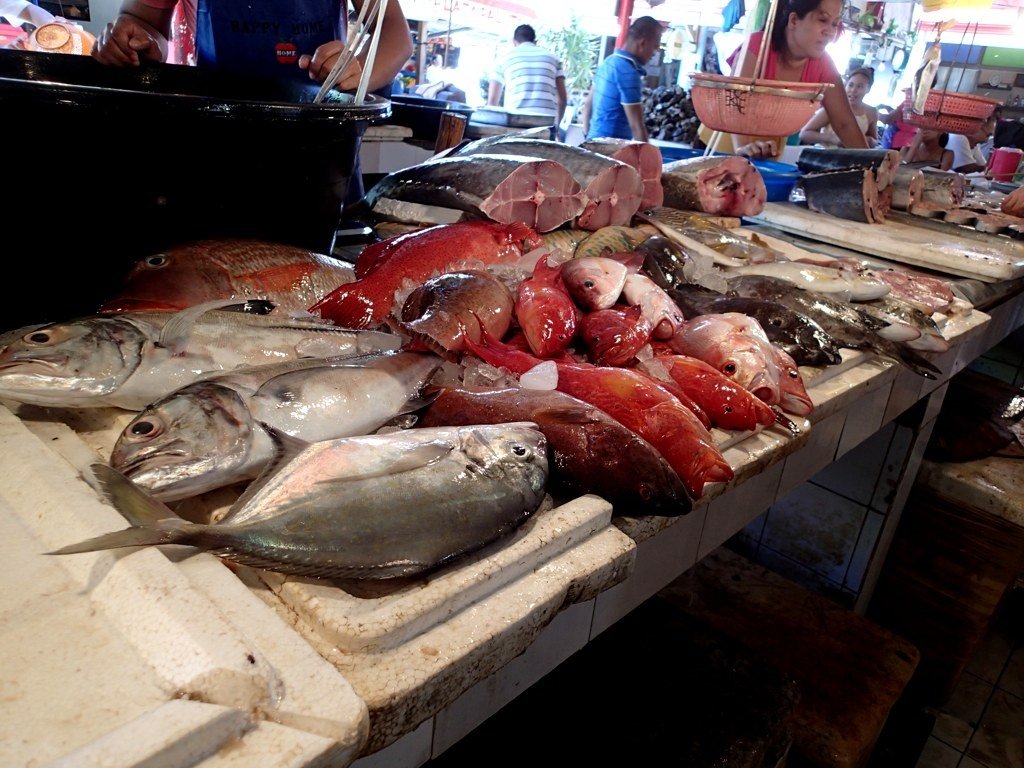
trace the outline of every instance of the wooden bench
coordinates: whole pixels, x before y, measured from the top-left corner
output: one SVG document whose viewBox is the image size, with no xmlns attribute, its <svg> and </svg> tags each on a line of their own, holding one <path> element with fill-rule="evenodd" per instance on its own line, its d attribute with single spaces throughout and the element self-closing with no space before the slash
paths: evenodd
<svg viewBox="0 0 1024 768">
<path fill-rule="evenodd" d="M 693 617 L 745 644 L 784 674 L 793 677 L 800 690 L 800 699 L 794 711 L 792 765 L 802 763 L 825 768 L 859 768 L 866 765 L 888 716 L 914 672 L 920 657 L 917 648 L 905 639 L 840 606 L 727 549 L 719 548 L 658 594 Z"/>
</svg>

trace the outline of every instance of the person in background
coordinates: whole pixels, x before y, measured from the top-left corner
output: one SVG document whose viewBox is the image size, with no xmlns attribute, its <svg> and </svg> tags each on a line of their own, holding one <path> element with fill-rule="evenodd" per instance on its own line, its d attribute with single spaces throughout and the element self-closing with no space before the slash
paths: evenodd
<svg viewBox="0 0 1024 768">
<path fill-rule="evenodd" d="M 954 156 L 952 150 L 947 148 L 949 134 L 930 129 L 919 128 L 910 144 L 900 149 L 901 159 L 903 163 L 924 167 L 935 167 L 943 171 L 951 170 Z"/>
<path fill-rule="evenodd" d="M 853 70 L 847 75 L 845 89 L 853 114 L 860 129 L 865 136 L 869 147 L 875 147 L 878 142 L 878 110 L 864 103 L 864 99 L 874 83 L 874 72 L 872 68 L 860 67 Z M 823 144 L 833 146 L 842 146 L 842 142 L 831 126 L 827 112 L 822 108 L 816 111 L 800 133 L 801 142 L 811 144 Z"/>
<path fill-rule="evenodd" d="M 514 30 L 512 49 L 499 58 L 490 77 L 487 104 L 491 106 L 500 106 L 504 95 L 504 106 L 509 110 L 541 112 L 552 116 L 555 136 L 567 106 L 567 95 L 564 72 L 561 61 L 552 53 L 536 45 L 536 33 L 532 26 L 523 24 Z"/>
<path fill-rule="evenodd" d="M 259 76 L 299 78 L 324 82 L 344 48 L 347 30 L 347 4 L 336 0 L 300 0 L 282 5 L 274 0 L 198 0 L 195 18 L 196 66 Z M 190 0 L 123 0 L 118 16 L 101 31 L 91 55 L 101 63 L 113 66 L 139 66 L 142 60 L 166 62 L 172 21 L 177 3 Z M 389 97 L 394 80 L 414 51 L 409 28 L 398 0 L 389 0 L 384 16 L 378 47 L 368 82 L 368 91 Z M 365 52 L 354 58 L 334 88 L 350 92 L 358 87 L 365 60 Z M 364 190 L 357 154 L 346 201 L 351 204 L 363 196 Z M 357 11 L 371 0 L 351 0 Z"/>
<path fill-rule="evenodd" d="M 984 171 L 987 165 L 987 158 L 983 151 L 982 147 L 993 135 L 997 119 L 994 113 L 982 123 L 978 130 L 971 134 L 951 134 L 946 148 L 953 152 L 952 169 L 960 173 L 973 173 Z"/>
<path fill-rule="evenodd" d="M 867 148 L 867 141 L 856 120 L 845 92 L 843 82 L 831 58 L 824 49 L 839 33 L 843 6 L 842 0 L 779 0 L 776 16 L 762 77 L 766 80 L 807 83 L 832 83 L 834 87 L 825 90 L 822 104 L 830 125 L 844 146 L 852 148 Z M 789 137 L 772 136 L 769 132 L 772 126 L 765 126 L 765 134 L 760 136 L 723 134 L 716 148 L 719 152 L 734 153 L 755 158 L 779 158 Z M 764 34 L 762 30 L 751 35 L 743 59 L 729 58 L 734 64 L 733 75 L 752 79 Z M 706 145 L 713 132 L 702 124 L 698 132 L 699 139 Z"/>
<path fill-rule="evenodd" d="M 430 63 L 426 68 L 426 76 L 424 80 L 425 83 L 433 83 L 442 81 L 444 78 L 444 70 L 443 59 L 440 54 L 435 54 L 430 58 Z"/>
<path fill-rule="evenodd" d="M 664 28 L 660 22 L 649 16 L 642 16 L 633 21 L 629 28 L 624 47 L 616 50 L 597 67 L 593 85 L 583 108 L 582 125 L 587 139 L 607 137 L 647 142 L 649 138 L 643 115 L 642 95 L 646 64 L 659 49 Z"/>
<path fill-rule="evenodd" d="M 903 108 L 901 105 L 891 112 L 882 121 L 886 125 L 879 143 L 879 148 L 899 150 L 910 144 L 916 134 L 916 128 L 904 122 L 903 117 Z"/>
</svg>

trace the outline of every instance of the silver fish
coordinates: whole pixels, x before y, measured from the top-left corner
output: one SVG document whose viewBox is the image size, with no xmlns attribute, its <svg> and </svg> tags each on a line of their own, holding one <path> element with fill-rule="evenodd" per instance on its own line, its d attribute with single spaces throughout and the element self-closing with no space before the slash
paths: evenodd
<svg viewBox="0 0 1024 768">
<path fill-rule="evenodd" d="M 538 509 L 544 498 L 548 471 L 545 436 L 531 423 L 513 423 L 491 426 L 443 427 L 301 444 L 277 432 L 282 448 L 278 463 L 240 497 L 222 522 L 211 526 L 185 522 L 114 469 L 98 463 L 91 468 L 109 500 L 134 526 L 57 550 L 51 554 L 68 554 L 131 546 L 182 544 L 204 549 L 235 563 L 301 576 L 347 579 L 382 579 L 420 575 L 478 549 L 514 530 Z"/>
<path fill-rule="evenodd" d="M 403 340 L 395 334 L 343 329 L 316 322 L 283 320 L 272 317 L 216 310 L 228 302 L 212 302 L 177 312 L 146 312 L 90 316 L 31 329 L 0 352 L 0 397 L 36 405 L 77 408 L 108 407 L 139 410 L 161 397 L 208 374 L 243 367 L 309 357 L 321 358 L 399 348 Z"/>
<path fill-rule="evenodd" d="M 400 351 L 334 360 L 304 360 L 245 369 L 213 376 L 179 389 L 146 408 L 125 427 L 112 449 L 110 464 L 163 502 L 177 500 L 255 477 L 274 459 L 274 441 L 259 423 L 266 423 L 296 438 L 310 442 L 372 433 L 396 416 L 422 408 L 420 392 L 444 361 L 434 354 Z"/>
</svg>

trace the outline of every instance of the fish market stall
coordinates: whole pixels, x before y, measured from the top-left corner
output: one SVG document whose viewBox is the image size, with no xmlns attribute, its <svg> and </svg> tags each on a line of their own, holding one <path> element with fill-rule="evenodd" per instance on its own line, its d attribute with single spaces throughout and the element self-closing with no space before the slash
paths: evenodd
<svg viewBox="0 0 1024 768">
<path fill-rule="evenodd" d="M 771 206 L 756 168 L 733 159 L 651 169 L 637 147 L 570 148 L 525 138 L 490 137 L 452 157 L 395 172 L 363 200 L 382 236 L 324 286 L 310 278 L 330 269 L 306 252 L 247 241 L 206 241 L 170 248 L 109 291 L 100 314 L 6 335 L 0 358 L 0 513 L 14 560 L 3 602 L 4 763 L 167 760 L 179 764 L 418 766 L 435 757 L 627 613 L 822 471 L 890 429 L 871 493 L 880 524 L 852 599 L 868 597 L 949 378 L 1024 322 L 1021 280 L 1015 273 L 934 279 L 901 263 L 794 236 L 758 217 Z M 885 300 L 910 285 L 938 304 L 922 318 Z M 300 285 L 310 290 L 297 312 L 257 315 L 224 310 L 294 299 Z M 81 337 L 105 366 L 85 386 Z M 698 211 L 664 206 L 666 191 Z M 438 167 L 461 182 L 440 188 Z M 442 207 L 454 222 L 423 221 Z M 64 355 L 74 373 L 56 375 Z"/>
</svg>

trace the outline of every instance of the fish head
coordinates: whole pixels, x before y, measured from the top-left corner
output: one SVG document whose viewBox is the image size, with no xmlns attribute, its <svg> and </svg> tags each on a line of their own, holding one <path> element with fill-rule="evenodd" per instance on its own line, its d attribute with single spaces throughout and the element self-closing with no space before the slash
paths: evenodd
<svg viewBox="0 0 1024 768">
<path fill-rule="evenodd" d="M 722 356 L 716 362 L 717 369 L 759 399 L 770 404 L 778 403 L 780 397 L 778 368 L 767 359 L 759 347 L 733 346 L 723 352 Z"/>
<path fill-rule="evenodd" d="M 546 437 L 535 422 L 510 422 L 497 425 L 474 425 L 460 429 L 460 449 L 466 459 L 466 468 L 469 475 L 481 474 L 494 478 L 501 478 L 519 488 L 531 509 L 535 509 L 545 492 L 549 468 Z"/>
<path fill-rule="evenodd" d="M 580 327 L 580 335 L 588 349 L 592 360 L 599 365 L 622 365 L 634 357 L 639 349 L 648 341 L 652 333 L 651 323 L 643 316 L 641 305 L 634 305 L 626 309 L 616 308 L 591 312 L 583 317 Z"/>
<path fill-rule="evenodd" d="M 562 271 L 562 278 L 570 295 L 582 306 L 590 310 L 607 309 L 613 306 L 621 294 L 628 271 L 624 264 L 613 259 L 602 257 L 582 257 L 565 262 Z"/>
<path fill-rule="evenodd" d="M 808 416 L 813 409 L 813 403 L 807 391 L 798 368 L 794 360 L 783 350 L 776 348 L 775 352 L 779 371 L 779 388 L 780 398 L 779 403 L 784 410 L 799 416 Z"/>
<path fill-rule="evenodd" d="M 253 420 L 246 403 L 234 389 L 211 382 L 199 382 L 183 388 L 149 406 L 131 421 L 118 437 L 111 454 L 110 465 L 157 498 L 166 501 L 182 499 L 245 479 L 245 472 L 255 441 Z"/>
<path fill-rule="evenodd" d="M 123 318 L 97 316 L 46 325 L 27 331 L 24 335 L 8 344 L 0 354 L 0 396 L 25 403 L 48 406 L 69 407 L 85 407 L 101 404 L 98 399 L 117 391 L 138 368 L 143 358 L 149 338 L 141 327 Z"/>
</svg>

